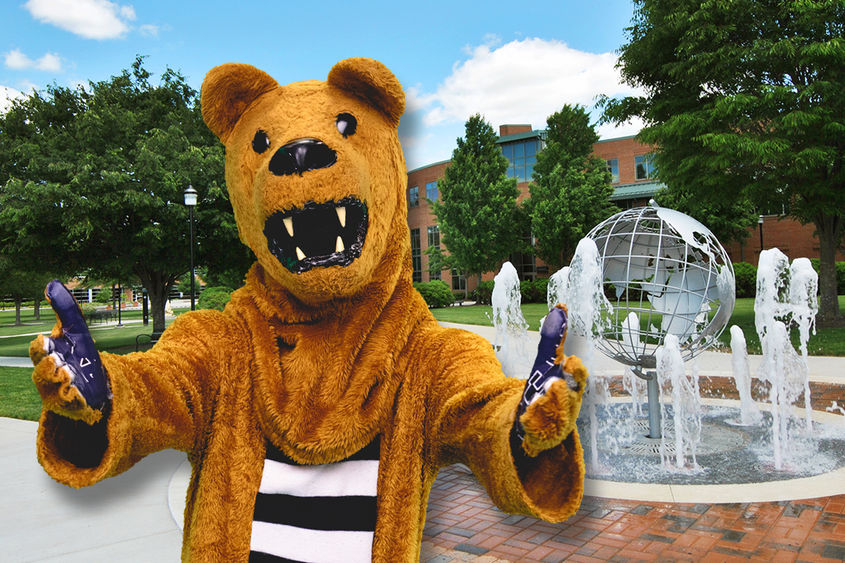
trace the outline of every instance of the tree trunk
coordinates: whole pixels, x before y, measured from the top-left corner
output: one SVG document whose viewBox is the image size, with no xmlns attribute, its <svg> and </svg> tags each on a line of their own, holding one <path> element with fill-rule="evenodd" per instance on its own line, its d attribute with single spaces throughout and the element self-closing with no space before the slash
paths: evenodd
<svg viewBox="0 0 845 563">
<path fill-rule="evenodd" d="M 820 292 L 819 303 L 819 310 L 816 321 L 818 327 L 834 327 L 845 326 L 845 320 L 841 315 L 838 300 L 836 268 L 835 264 L 836 252 L 842 237 L 842 222 L 839 216 L 825 216 L 821 220 L 817 220 L 815 224 L 820 243 L 819 288 Z"/>
<path fill-rule="evenodd" d="M 165 309 L 168 293 L 176 278 L 160 272 L 136 271 L 143 287 L 147 290 L 150 303 L 150 310 L 153 323 L 153 332 L 159 334 L 165 330 Z"/>
<path fill-rule="evenodd" d="M 35 297 L 34 302 L 34 316 L 35 320 L 39 320 L 41 319 L 40 314 L 40 309 L 41 299 Z"/>
<path fill-rule="evenodd" d="M 16 315 L 15 326 L 19 326 L 23 324 L 21 319 L 22 297 L 14 297 L 15 303 Z"/>
</svg>

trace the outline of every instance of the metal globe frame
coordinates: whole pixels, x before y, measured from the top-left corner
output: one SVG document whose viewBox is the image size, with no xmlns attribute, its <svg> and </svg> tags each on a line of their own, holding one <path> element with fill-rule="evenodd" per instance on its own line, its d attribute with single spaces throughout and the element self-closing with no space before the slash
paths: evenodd
<svg viewBox="0 0 845 563">
<path fill-rule="evenodd" d="M 704 225 L 683 213 L 655 205 L 652 200 L 649 206 L 630 209 L 616 214 L 593 228 L 587 236 L 595 242 L 600 256 L 604 291 L 610 305 L 603 311 L 604 323 L 597 334 L 596 345 L 607 356 L 631 367 L 637 375 L 648 382 L 650 438 L 660 438 L 659 388 L 656 375 L 657 353 L 667 334 L 675 334 L 680 341 L 683 360 L 689 360 L 713 344 L 726 327 L 735 303 L 735 279 L 732 265 L 727 253 L 717 239 Z"/>
</svg>

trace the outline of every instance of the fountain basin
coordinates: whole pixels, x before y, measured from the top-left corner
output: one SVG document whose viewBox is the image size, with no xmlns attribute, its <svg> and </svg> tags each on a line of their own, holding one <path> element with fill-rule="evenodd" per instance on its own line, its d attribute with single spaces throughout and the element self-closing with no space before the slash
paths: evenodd
<svg viewBox="0 0 845 563">
<path fill-rule="evenodd" d="M 647 433 L 647 420 L 637 420 L 639 427 L 632 438 L 617 445 L 617 453 L 608 452 L 599 436 L 599 468 L 588 468 L 584 494 L 602 497 L 659 502 L 709 503 L 718 502 L 754 502 L 790 500 L 845 494 L 845 416 L 813 410 L 814 437 L 796 439 L 796 447 L 805 450 L 795 457 L 801 463 L 789 463 L 780 471 L 776 471 L 768 443 L 770 429 L 764 426 L 740 427 L 729 425 L 728 420 L 739 418 L 739 401 L 728 399 L 703 399 L 702 439 L 697 457 L 699 469 L 679 471 L 662 468 L 660 455 L 653 442 L 650 449 L 641 445 L 649 439 L 637 435 Z M 619 410 L 619 426 L 627 415 L 621 412 L 630 408 L 630 401 L 623 397 L 613 397 L 604 408 Z M 583 435 L 588 432 L 589 420 L 583 417 L 578 422 L 579 432 Z M 758 403 L 764 417 L 770 417 L 769 405 Z M 590 459 L 589 444 L 585 444 L 585 458 Z"/>
</svg>

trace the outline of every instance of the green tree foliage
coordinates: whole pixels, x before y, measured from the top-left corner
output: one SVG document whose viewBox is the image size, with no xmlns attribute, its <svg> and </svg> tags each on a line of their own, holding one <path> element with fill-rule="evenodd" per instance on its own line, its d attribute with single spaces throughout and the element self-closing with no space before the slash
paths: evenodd
<svg viewBox="0 0 845 563">
<path fill-rule="evenodd" d="M 606 120 L 621 122 L 640 115 L 646 123 L 638 138 L 657 147 L 656 161 L 661 180 L 673 191 L 679 190 L 695 210 L 711 208 L 711 215 L 726 217 L 737 210 L 736 203 L 751 202 L 761 210 L 785 208 L 797 220 L 815 225 L 820 244 L 820 325 L 841 323 L 835 288 L 835 252 L 842 242 L 845 205 L 845 169 L 843 165 L 845 125 L 845 5 L 839 0 L 788 2 L 772 0 L 680 0 L 637 0 L 635 16 L 620 52 L 620 67 L 625 81 L 646 91 L 643 96 L 604 101 Z M 739 217 L 740 227 L 752 225 L 753 211 Z"/>
<path fill-rule="evenodd" d="M 583 107 L 566 105 L 547 119 L 547 134 L 545 147 L 538 155 L 530 191 L 530 198 L 525 205 L 530 216 L 532 233 L 538 242 L 535 249 L 538 256 L 556 270 L 569 262 L 579 241 L 598 223 L 619 210 L 610 200 L 613 191 L 610 174 L 604 161 L 592 154 L 592 146 L 599 138 L 589 120 L 589 116 Z"/>
<path fill-rule="evenodd" d="M 182 193 L 190 182 L 200 194 L 195 213 L 197 262 L 218 270 L 248 267 L 249 256 L 238 240 L 233 214 L 225 192 L 223 174 L 223 148 L 201 120 L 198 93 L 191 89 L 180 74 L 168 68 L 154 86 L 140 56 L 129 68 L 111 79 L 75 89 L 52 86 L 44 94 L 36 93 L 14 106 L 0 121 L 0 235 L 17 254 L 59 272 L 87 272 L 98 279 L 139 280 L 150 296 L 155 331 L 163 331 L 166 296 L 180 275 L 189 268 L 189 214 Z"/>
<path fill-rule="evenodd" d="M 21 308 L 24 300 L 32 300 L 35 308 L 35 319 L 40 318 L 39 312 L 39 304 L 44 298 L 44 289 L 46 285 L 53 277 L 49 272 L 33 268 L 27 269 L 19 265 L 7 255 L 0 255 L 0 297 L 11 297 L 15 305 L 16 314 L 15 319 L 15 325 L 21 325 Z"/>
<path fill-rule="evenodd" d="M 497 145 L 494 129 L 479 115 L 474 115 L 466 122 L 465 137 L 457 139 L 457 148 L 453 151 L 451 165 L 446 169 L 444 177 L 438 184 L 440 200 L 431 203 L 439 224 L 442 240 L 449 252 L 447 267 L 455 267 L 467 274 L 476 274 L 480 278 L 482 273 L 497 269 L 501 262 L 520 246 L 516 201 L 518 194 L 515 180 L 506 177 L 508 162 Z"/>
</svg>

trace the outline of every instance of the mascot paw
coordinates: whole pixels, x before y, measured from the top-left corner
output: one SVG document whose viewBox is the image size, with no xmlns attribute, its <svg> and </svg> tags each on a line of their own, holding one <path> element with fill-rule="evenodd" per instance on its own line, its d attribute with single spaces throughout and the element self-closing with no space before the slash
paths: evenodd
<svg viewBox="0 0 845 563">
<path fill-rule="evenodd" d="M 537 356 L 518 408 L 514 428 L 515 438 L 527 455 L 534 457 L 544 450 L 554 448 L 570 434 L 575 427 L 588 374 L 580 359 L 574 356 L 566 357 L 562 354 L 567 326 L 567 312 L 564 306 L 558 305 L 547 316 L 541 328 L 541 336 Z"/>
<path fill-rule="evenodd" d="M 564 363 L 562 371 L 563 378 L 557 379 L 550 384 L 546 393 L 536 398 L 527 408 L 518 421 L 524 433 L 522 448 L 528 456 L 534 457 L 542 451 L 556 447 L 575 429 L 588 374 L 580 359 L 574 356 L 569 356 Z"/>
<path fill-rule="evenodd" d="M 57 280 L 48 284 L 45 294 L 57 316 L 57 322 L 49 337 L 39 336 L 31 342 L 29 352 L 34 365 L 33 381 L 41 396 L 44 407 L 63 416 L 92 424 L 101 419 L 103 410 L 110 402 L 109 385 L 98 353 L 85 323 L 78 305 L 70 292 Z"/>
</svg>

